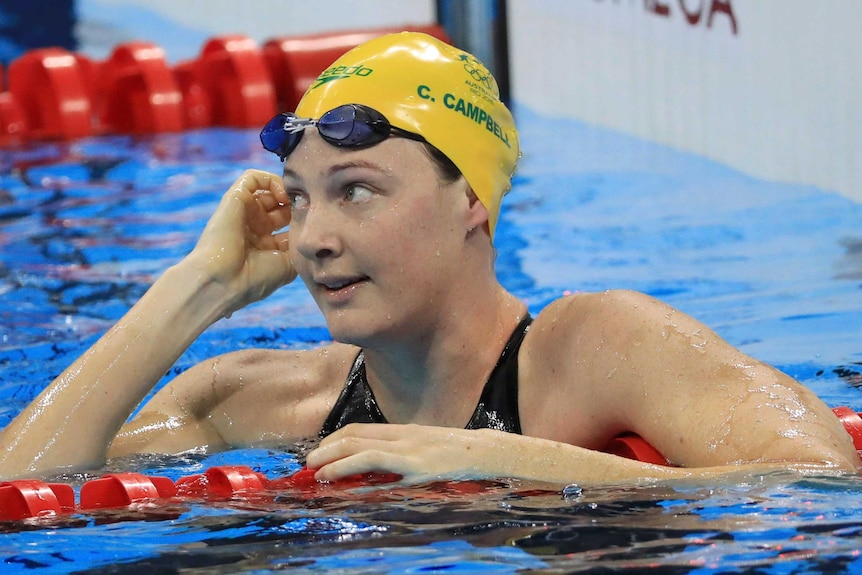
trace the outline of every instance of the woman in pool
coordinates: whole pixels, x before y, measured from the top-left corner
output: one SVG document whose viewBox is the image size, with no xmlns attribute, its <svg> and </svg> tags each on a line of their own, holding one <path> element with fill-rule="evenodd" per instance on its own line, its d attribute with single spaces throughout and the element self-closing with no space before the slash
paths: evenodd
<svg viewBox="0 0 862 575">
<path fill-rule="evenodd" d="M 408 33 L 375 39 L 349 52 L 318 78 L 293 114 L 281 114 L 261 132 L 264 145 L 284 160 L 283 177 L 249 170 L 228 190 L 192 253 L 166 272 L 115 326 L 53 382 L 0 436 L 0 475 L 11 477 L 50 471 L 60 467 L 98 467 L 110 456 L 291 441 L 320 434 L 326 436 L 306 460 L 327 481 L 366 471 L 396 472 L 410 482 L 442 477 L 511 477 L 589 484 L 703 477 L 790 468 L 815 473 L 855 472 L 860 463 L 847 433 L 828 407 L 793 379 L 729 346 L 701 323 L 643 294 L 621 291 L 567 296 L 549 305 L 531 322 L 526 306 L 495 279 L 493 237 L 500 206 L 519 156 L 517 133 L 491 76 L 472 56 L 422 34 Z M 257 350 L 233 352 L 206 361 L 177 376 L 129 422 L 125 420 L 193 340 L 212 323 L 294 280 L 299 274 L 322 311 L 335 343 L 313 351 Z M 641 435 L 679 467 L 650 465 L 598 451 L 612 438 L 625 430 Z"/>
</svg>

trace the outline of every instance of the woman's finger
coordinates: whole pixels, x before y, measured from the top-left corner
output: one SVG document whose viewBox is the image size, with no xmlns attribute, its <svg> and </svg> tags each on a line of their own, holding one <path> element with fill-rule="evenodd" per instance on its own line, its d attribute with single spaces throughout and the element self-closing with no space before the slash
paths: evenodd
<svg viewBox="0 0 862 575">
<path fill-rule="evenodd" d="M 308 453 L 307 462 L 310 467 L 318 468 L 335 461 L 367 451 L 389 451 L 394 450 L 395 442 L 366 437 L 346 436 L 342 435 L 335 440 L 324 443 L 314 450 Z"/>
<path fill-rule="evenodd" d="M 282 205 L 268 211 L 267 214 L 270 226 L 273 232 L 284 229 L 291 223 L 291 211 L 289 207 L 285 205 Z"/>
<path fill-rule="evenodd" d="M 232 188 L 244 191 L 253 194 L 259 190 L 271 192 L 279 201 L 287 201 L 281 177 L 272 173 L 260 170 L 246 170 L 234 183 Z"/>
<path fill-rule="evenodd" d="M 360 452 L 334 461 L 319 467 L 315 475 L 318 480 L 333 481 L 354 475 L 374 472 L 399 474 L 404 477 L 408 477 L 417 472 L 410 463 L 409 457 L 384 451 L 372 450 L 365 450 Z M 317 468 L 309 463 L 309 468 Z"/>
<path fill-rule="evenodd" d="M 336 431 L 323 439 L 320 444 L 321 447 L 333 443 L 340 441 L 346 438 L 362 438 L 392 441 L 402 440 L 414 434 L 412 429 L 418 427 L 414 425 L 394 424 L 352 423 Z M 423 429 L 430 429 L 423 425 Z"/>
</svg>

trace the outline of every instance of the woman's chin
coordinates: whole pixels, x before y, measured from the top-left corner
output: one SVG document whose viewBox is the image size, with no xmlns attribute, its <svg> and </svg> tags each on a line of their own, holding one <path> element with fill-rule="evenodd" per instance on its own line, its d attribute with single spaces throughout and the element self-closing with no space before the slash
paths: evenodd
<svg viewBox="0 0 862 575">
<path fill-rule="evenodd" d="M 333 340 L 337 341 L 341 343 L 356 345 L 362 347 L 374 336 L 375 330 L 371 329 L 367 322 L 358 321 L 353 321 L 343 317 L 343 314 L 337 314 L 342 317 L 333 318 L 327 317 L 326 322 L 328 330 Z"/>
<path fill-rule="evenodd" d="M 326 317 L 327 328 L 333 340 L 342 343 L 363 347 L 373 347 L 380 344 L 386 340 L 392 339 L 392 325 L 383 321 L 379 317 L 371 318 L 363 318 L 358 314 L 339 313 Z"/>
</svg>

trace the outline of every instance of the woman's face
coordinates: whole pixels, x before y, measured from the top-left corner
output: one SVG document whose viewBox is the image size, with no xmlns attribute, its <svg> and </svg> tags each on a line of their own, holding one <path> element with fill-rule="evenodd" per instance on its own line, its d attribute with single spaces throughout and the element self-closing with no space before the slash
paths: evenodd
<svg viewBox="0 0 862 575">
<path fill-rule="evenodd" d="M 326 144 L 314 130 L 308 130 L 297 148 L 284 164 L 284 184 L 293 207 L 290 228 L 290 258 L 325 316 L 331 334 L 336 340 L 367 347 L 418 336 L 433 325 L 451 297 L 458 297 L 452 280 L 463 266 L 462 252 L 467 231 L 468 188 L 463 178 L 444 185 L 422 144 L 395 136 L 366 149 L 345 149 Z"/>
</svg>

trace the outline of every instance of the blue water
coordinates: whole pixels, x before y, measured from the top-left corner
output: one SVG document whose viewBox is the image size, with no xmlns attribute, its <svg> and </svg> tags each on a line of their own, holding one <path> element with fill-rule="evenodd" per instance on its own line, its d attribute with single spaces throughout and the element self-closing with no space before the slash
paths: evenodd
<svg viewBox="0 0 862 575">
<path fill-rule="evenodd" d="M 478 494 L 443 484 L 368 492 L 325 491 L 309 497 L 285 492 L 274 499 L 189 503 L 85 514 L 34 524 L 0 524 L 0 560 L 4 572 L 260 572 L 280 570 L 339 573 L 540 573 L 603 570 L 636 571 L 658 564 L 664 572 L 715 573 L 744 569 L 762 573 L 853 572 L 862 569 L 862 482 L 856 478 L 800 480 L 779 474 L 720 482 L 560 491 L 559 486 L 504 481 L 483 483 Z M 521 108 L 518 112 L 525 154 L 513 191 L 506 200 L 497 239 L 500 280 L 536 311 L 565 292 L 623 288 L 643 290 L 701 319 L 736 346 L 798 378 L 832 405 L 848 405 L 862 412 L 862 316 L 862 205 L 816 188 L 761 181 L 707 160 L 576 122 L 547 118 Z M 3 151 L 0 157 L 0 418 L 1 427 L 138 299 L 155 277 L 190 250 L 226 186 L 246 167 L 278 170 L 278 164 L 260 149 L 254 131 L 210 130 L 148 138 L 113 137 Z M 211 355 L 243 347 L 308 348 L 329 339 L 320 314 L 299 283 L 215 325 L 186 352 L 165 379 Z M 296 471 L 307 445 L 166 457 L 134 457 L 109 463 L 107 470 L 132 470 L 178 478 L 216 465 L 247 464 L 274 478 Z M 59 478 L 77 486 L 105 469 Z"/>
</svg>

